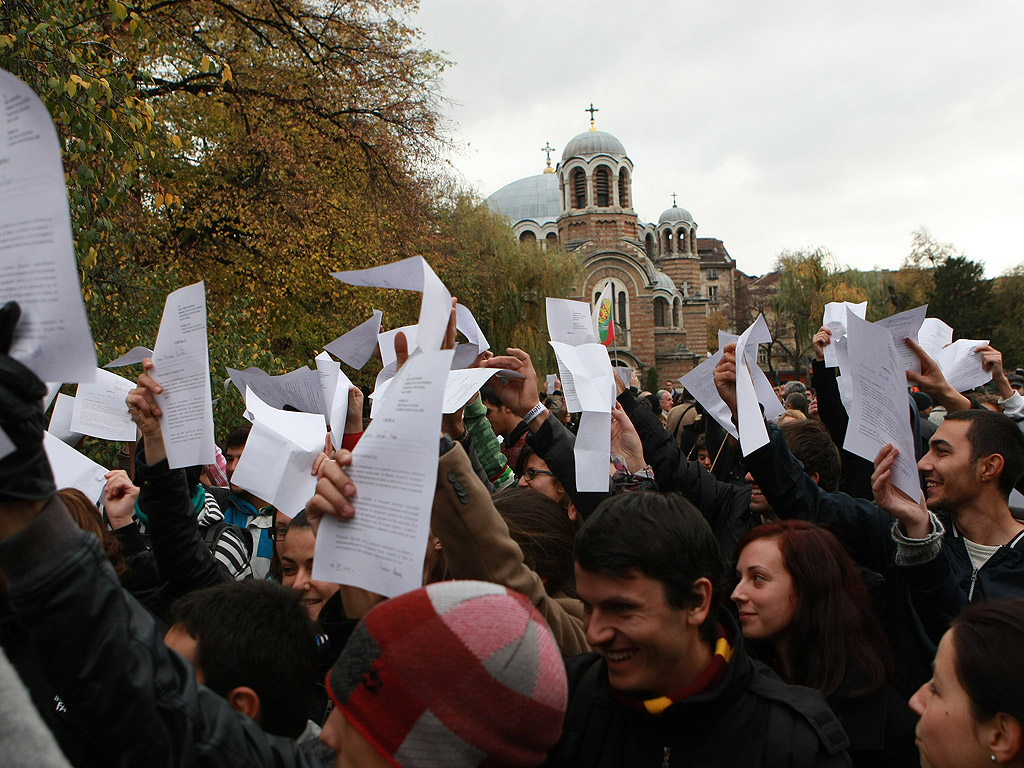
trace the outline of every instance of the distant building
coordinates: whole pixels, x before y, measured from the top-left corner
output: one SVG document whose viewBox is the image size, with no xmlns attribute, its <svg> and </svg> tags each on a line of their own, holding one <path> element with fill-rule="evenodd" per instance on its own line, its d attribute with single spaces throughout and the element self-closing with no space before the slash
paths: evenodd
<svg viewBox="0 0 1024 768">
<path fill-rule="evenodd" d="M 516 237 L 523 243 L 535 243 L 540 247 L 557 242 L 581 257 L 585 275 L 573 298 L 594 303 L 609 280 L 614 287 L 615 346 L 610 349 L 614 358 L 642 372 L 655 365 L 660 379 L 676 377 L 692 369 L 707 356 L 708 313 L 721 312 L 727 320 L 727 329 L 735 331 L 735 263 L 720 239 L 696 237 L 697 224 L 690 212 L 674 204 L 661 213 L 656 223 L 641 221 L 632 206 L 633 165 L 623 145 L 614 135 L 596 130 L 592 119 L 590 130 L 572 138 L 564 148 L 560 162 L 552 169 L 548 145 L 548 164 L 543 173 L 515 181 L 499 189 L 486 200 L 490 208 L 510 218 Z"/>
</svg>

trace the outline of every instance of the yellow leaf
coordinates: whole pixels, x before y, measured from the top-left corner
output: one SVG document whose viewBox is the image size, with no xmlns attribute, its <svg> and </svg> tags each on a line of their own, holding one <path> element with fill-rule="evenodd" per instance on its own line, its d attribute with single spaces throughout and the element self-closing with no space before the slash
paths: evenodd
<svg viewBox="0 0 1024 768">
<path fill-rule="evenodd" d="M 75 95 L 77 89 L 77 85 L 74 81 L 70 81 L 65 84 L 65 89 L 68 95 L 73 98 Z"/>
<path fill-rule="evenodd" d="M 211 66 L 211 62 L 209 58 L 204 55 L 201 60 L 200 65 L 200 69 L 204 72 L 208 72 Z"/>
<path fill-rule="evenodd" d="M 119 19 L 123 21 L 127 18 L 128 12 L 124 4 L 120 3 L 116 3 L 115 8 L 115 12 Z"/>
<path fill-rule="evenodd" d="M 180 138 L 176 135 L 171 135 L 170 139 L 173 145 L 178 149 L 182 149 L 182 142 Z"/>
<path fill-rule="evenodd" d="M 221 80 L 222 84 L 228 82 L 233 82 L 233 74 L 231 69 L 229 65 L 225 64 L 222 71 L 221 76 Z"/>
<path fill-rule="evenodd" d="M 165 200 L 165 196 L 162 194 L 157 194 L 154 201 L 155 208 L 159 208 L 163 207 Z"/>
</svg>

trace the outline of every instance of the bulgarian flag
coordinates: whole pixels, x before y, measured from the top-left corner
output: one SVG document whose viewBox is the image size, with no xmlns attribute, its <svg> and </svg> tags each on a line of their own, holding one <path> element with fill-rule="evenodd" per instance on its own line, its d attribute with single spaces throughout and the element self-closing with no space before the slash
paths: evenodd
<svg viewBox="0 0 1024 768">
<path fill-rule="evenodd" d="M 610 281 L 601 293 L 593 310 L 593 321 L 595 334 L 599 342 L 607 347 L 614 343 L 614 324 L 612 319 L 613 299 L 614 295 Z"/>
</svg>

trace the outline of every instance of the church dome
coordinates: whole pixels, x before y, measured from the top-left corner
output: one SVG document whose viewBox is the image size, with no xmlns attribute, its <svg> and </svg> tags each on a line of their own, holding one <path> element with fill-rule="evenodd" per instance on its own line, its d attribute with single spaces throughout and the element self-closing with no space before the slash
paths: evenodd
<svg viewBox="0 0 1024 768">
<path fill-rule="evenodd" d="M 690 212 L 674 204 L 671 208 L 665 210 L 659 217 L 658 224 L 686 222 L 684 223 L 694 223 L 694 220 Z"/>
<path fill-rule="evenodd" d="M 565 147 L 562 157 L 563 162 L 571 157 L 601 154 L 605 154 L 625 156 L 626 152 L 621 142 L 614 136 L 606 132 L 593 130 L 582 133 L 573 138 Z"/>
<path fill-rule="evenodd" d="M 556 221 L 561 212 L 561 197 L 557 175 L 550 173 L 544 173 L 518 180 L 506 185 L 495 192 L 486 199 L 487 206 L 492 210 L 505 215 L 515 224 L 521 221 L 530 220 L 543 224 Z"/>
</svg>

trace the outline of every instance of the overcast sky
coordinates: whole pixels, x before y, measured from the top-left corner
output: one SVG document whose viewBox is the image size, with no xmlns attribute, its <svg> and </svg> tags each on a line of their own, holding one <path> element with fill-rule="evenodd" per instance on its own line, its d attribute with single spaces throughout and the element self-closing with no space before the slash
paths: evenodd
<svg viewBox="0 0 1024 768">
<path fill-rule="evenodd" d="M 781 250 L 825 246 L 842 265 L 897 268 L 909 251 L 912 231 L 922 227 L 984 264 L 990 277 L 1024 260 L 1024 1 L 887 0 L 837 3 L 785 0 L 772 2 L 571 0 L 422 0 L 421 12 L 407 20 L 423 30 L 423 43 L 455 62 L 443 75 L 448 117 L 461 150 L 452 157 L 456 170 L 483 196 L 544 168 L 543 144 L 550 140 L 557 160 L 569 139 L 588 128 L 588 103 L 598 106 L 597 127 L 618 136 L 634 165 L 634 206 L 642 221 L 656 220 L 675 192 L 698 223 L 698 236 L 721 238 L 740 269 L 752 275 L 767 272 Z"/>
</svg>

